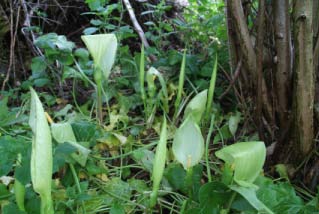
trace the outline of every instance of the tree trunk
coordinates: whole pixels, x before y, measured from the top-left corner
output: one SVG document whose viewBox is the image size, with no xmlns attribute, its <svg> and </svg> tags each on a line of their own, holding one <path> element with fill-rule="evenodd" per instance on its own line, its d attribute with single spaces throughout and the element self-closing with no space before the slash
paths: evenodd
<svg viewBox="0 0 319 214">
<path fill-rule="evenodd" d="M 275 38 L 276 60 L 276 64 L 274 70 L 275 75 L 276 103 L 276 108 L 278 116 L 279 122 L 279 128 L 283 129 L 287 126 L 289 106 L 290 101 L 289 98 L 289 93 L 291 90 L 290 78 L 291 76 L 291 50 L 290 41 L 291 37 L 290 33 L 289 0 L 277 0 L 273 1 L 273 5 Z"/>
<path fill-rule="evenodd" d="M 294 0 L 293 10 L 294 32 L 295 53 L 294 70 L 294 78 L 293 113 L 294 119 L 293 128 L 294 132 L 293 139 L 298 151 L 297 156 L 305 157 L 310 151 L 313 145 L 314 129 L 313 123 L 314 89 L 314 78 L 313 55 L 313 50 L 312 7 L 312 0 Z"/>
<path fill-rule="evenodd" d="M 244 11 L 243 1 L 235 0 L 225 0 L 230 51 L 232 69 L 243 58 L 243 67 L 248 73 L 247 86 L 245 92 L 249 99 L 257 100 L 257 110 L 251 109 L 255 114 L 255 120 L 259 125 L 265 127 L 259 127 L 259 134 L 261 139 L 265 134 L 262 130 L 275 131 L 277 145 L 275 154 L 279 158 L 273 157 L 279 162 L 288 162 L 296 164 L 310 152 L 313 147 L 314 129 L 314 77 L 319 65 L 319 42 L 314 43 L 313 39 L 318 40 L 319 20 L 319 1 L 305 0 L 293 0 L 293 12 L 290 18 L 290 11 L 289 0 L 259 0 L 259 9 L 257 13 Z M 265 61 L 266 57 L 265 53 L 270 53 L 272 61 Z M 293 36 L 290 34 L 293 25 Z M 262 111 L 259 109 L 262 104 Z M 268 142 L 273 142 L 271 138 Z"/>
</svg>

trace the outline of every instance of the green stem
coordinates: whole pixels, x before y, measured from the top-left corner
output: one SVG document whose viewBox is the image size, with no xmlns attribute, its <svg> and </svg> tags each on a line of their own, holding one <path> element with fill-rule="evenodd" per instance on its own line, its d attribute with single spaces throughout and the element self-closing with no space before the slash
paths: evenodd
<svg viewBox="0 0 319 214">
<path fill-rule="evenodd" d="M 193 167 L 191 167 L 187 169 L 186 178 L 185 177 L 186 186 L 188 189 L 188 191 L 189 201 L 193 200 L 191 199 L 193 195 Z"/>
<path fill-rule="evenodd" d="M 206 143 L 205 154 L 206 167 L 208 179 L 209 182 L 212 182 L 212 178 L 209 164 L 209 145 L 211 136 L 213 131 L 214 125 L 215 116 L 214 113 L 211 117 L 210 126 L 208 134 L 206 139 Z"/>
<path fill-rule="evenodd" d="M 237 192 L 233 192 L 233 194 L 232 194 L 227 206 L 226 211 L 226 213 L 229 213 L 230 211 L 231 206 L 237 194 Z"/>
<path fill-rule="evenodd" d="M 70 163 L 69 166 L 71 170 L 71 172 L 73 176 L 77 189 L 79 194 L 83 193 L 82 192 L 79 180 L 77 176 L 76 171 L 73 164 Z M 85 214 L 86 212 L 85 206 L 83 201 L 82 200 L 82 205 L 83 213 Z"/>
<path fill-rule="evenodd" d="M 53 204 L 52 200 L 51 195 L 46 196 L 44 195 L 40 195 L 41 201 L 41 214 L 54 214 Z"/>
<path fill-rule="evenodd" d="M 103 125 L 103 119 L 102 104 L 102 82 L 100 81 L 98 82 L 97 83 L 97 113 L 98 119 L 101 125 L 102 123 Z"/>
</svg>

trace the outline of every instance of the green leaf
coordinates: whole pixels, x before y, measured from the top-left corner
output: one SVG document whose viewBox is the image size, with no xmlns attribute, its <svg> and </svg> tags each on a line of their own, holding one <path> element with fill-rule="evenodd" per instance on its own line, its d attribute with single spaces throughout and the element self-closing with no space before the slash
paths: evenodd
<svg viewBox="0 0 319 214">
<path fill-rule="evenodd" d="M 59 143 L 64 143 L 66 142 L 73 146 L 73 147 L 78 151 L 70 156 L 82 166 L 85 166 L 90 150 L 81 145 L 77 143 L 71 124 L 67 123 L 62 123 L 56 124 L 58 123 L 53 123 L 51 126 L 52 134 L 53 138 Z"/>
<path fill-rule="evenodd" d="M 135 150 L 132 155 L 132 158 L 137 162 L 143 166 L 148 172 L 152 172 L 154 159 L 155 156 L 153 152 L 146 149 L 141 149 L 139 150 Z"/>
<path fill-rule="evenodd" d="M 94 136 L 96 132 L 96 125 L 92 123 L 84 121 L 78 121 L 80 122 L 75 122 L 71 124 L 72 126 L 73 131 L 76 138 L 79 142 L 87 141 L 87 142 L 91 141 Z"/>
<path fill-rule="evenodd" d="M 220 209 L 227 203 L 232 193 L 228 187 L 224 184 L 220 182 L 211 182 L 202 186 L 199 191 L 199 196 L 200 206 L 203 214 L 204 213 L 219 213 Z"/>
<path fill-rule="evenodd" d="M 77 151 L 77 149 L 70 144 L 68 143 L 63 143 L 61 144 L 60 144 L 55 148 L 53 160 L 53 172 L 56 172 L 67 163 L 75 163 L 75 161 L 71 158 L 71 154 Z"/>
<path fill-rule="evenodd" d="M 164 176 L 168 181 L 171 186 L 174 190 L 182 190 L 184 187 L 184 182 L 186 175 L 186 171 L 182 168 L 180 164 L 172 163 L 174 164 L 169 164 L 165 170 Z"/>
<path fill-rule="evenodd" d="M 204 90 L 195 96 L 188 104 L 185 109 L 184 116 L 184 118 L 188 118 L 191 114 L 195 120 L 195 121 L 198 125 L 201 120 L 202 116 L 205 111 L 207 99 L 207 90 Z"/>
<path fill-rule="evenodd" d="M 74 51 L 74 56 L 76 56 L 83 60 L 88 60 L 89 56 L 89 54 L 87 50 L 83 48 L 79 48 Z"/>
<path fill-rule="evenodd" d="M 20 153 L 26 156 L 26 152 L 28 151 L 29 144 L 28 144 L 16 137 L 15 138 L 8 136 L 4 136 L 0 137 L 0 152 L 1 156 L 0 161 L 0 177 L 6 175 L 12 170 L 13 166 L 14 165 L 18 154 Z"/>
<path fill-rule="evenodd" d="M 98 31 L 100 29 L 96 27 L 90 27 L 88 28 L 87 28 L 82 32 L 86 35 L 90 35 Z"/>
<path fill-rule="evenodd" d="M 194 165 L 198 164 L 202 157 L 204 152 L 204 140 L 199 127 L 196 122 L 191 115 L 182 123 L 182 124 L 178 129 L 175 134 L 172 148 L 175 158 L 183 165 L 184 169 L 187 169 L 194 166 Z"/>
<path fill-rule="evenodd" d="M 252 187 L 244 187 L 235 185 L 231 185 L 230 188 L 235 191 L 241 195 L 257 210 L 261 213 L 275 214 L 270 210 L 270 209 L 257 198 L 256 193 L 256 189 Z"/>
<path fill-rule="evenodd" d="M 89 51 L 93 59 L 95 67 L 102 70 L 105 78 L 107 80 L 110 74 L 112 66 L 113 66 L 115 60 L 117 45 L 117 40 L 115 35 L 113 34 L 100 34 L 96 35 L 89 35 L 83 36 L 81 37 Z"/>
<path fill-rule="evenodd" d="M 157 146 L 154 161 L 152 173 L 153 189 L 151 195 L 151 205 L 149 206 L 153 207 L 156 205 L 157 195 L 159 189 L 160 183 L 162 179 L 164 171 L 166 158 L 167 148 L 166 146 L 167 142 L 167 131 L 166 118 L 164 117 L 162 128 L 160 136 L 160 139 Z"/>
<path fill-rule="evenodd" d="M 20 211 L 17 205 L 12 203 L 8 203 L 10 204 L 4 206 L 2 212 L 2 214 L 27 214 L 26 212 L 22 211 Z"/>
<path fill-rule="evenodd" d="M 231 165 L 234 170 L 234 179 L 236 183 L 240 185 L 250 187 L 254 185 L 252 184 L 261 172 L 265 161 L 266 155 L 266 150 L 265 146 L 263 142 L 256 141 L 254 142 L 243 142 L 234 144 L 223 148 L 215 153 L 217 157 L 223 160 L 228 164 Z"/>
<path fill-rule="evenodd" d="M 270 179 L 265 177 L 259 176 L 256 180 L 255 184 L 260 188 L 257 191 L 257 195 L 260 200 L 271 209 L 276 213 L 285 214 L 295 214 L 302 213 L 301 210 L 304 206 L 303 200 L 297 195 L 293 187 L 289 182 L 283 182 L 275 183 Z"/>
<path fill-rule="evenodd" d="M 45 57 L 43 56 L 40 56 L 32 58 L 31 67 L 32 72 L 35 73 L 40 73 L 44 71 L 47 67 L 46 60 L 45 62 Z"/>
<path fill-rule="evenodd" d="M 43 213 L 49 214 L 53 213 L 53 208 L 51 196 L 51 189 L 52 169 L 53 165 L 52 150 L 52 145 L 50 129 L 47 121 L 45 115 L 42 105 L 35 91 L 31 87 L 31 108 L 30 113 L 29 124 L 32 130 L 33 136 L 32 143 L 31 166 L 31 178 L 34 190 L 40 194 L 41 200 L 41 209 Z"/>
<path fill-rule="evenodd" d="M 47 50 L 45 51 L 58 49 L 63 52 L 71 53 L 73 48 L 75 47 L 75 44 L 73 42 L 67 41 L 66 37 L 63 35 L 58 35 L 55 33 L 49 33 L 38 37 L 35 41 L 35 45 L 39 47 L 40 48 L 46 49 Z"/>
<path fill-rule="evenodd" d="M 131 188 L 130 188 L 129 184 L 123 181 L 119 178 L 113 178 L 104 184 L 103 189 L 105 192 L 109 192 L 111 195 L 115 195 L 121 198 L 128 200 L 130 200 L 132 192 Z"/>
<path fill-rule="evenodd" d="M 68 123 L 55 123 L 51 124 L 51 129 L 53 138 L 59 143 L 70 142 L 76 142 L 76 140 L 75 136 L 73 132 L 72 126 Z"/>
</svg>

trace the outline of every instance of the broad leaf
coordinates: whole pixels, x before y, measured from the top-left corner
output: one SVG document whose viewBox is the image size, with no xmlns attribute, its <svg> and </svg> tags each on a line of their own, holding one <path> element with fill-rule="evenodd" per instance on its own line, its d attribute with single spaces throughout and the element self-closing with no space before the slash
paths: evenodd
<svg viewBox="0 0 319 214">
<path fill-rule="evenodd" d="M 52 135 L 55 140 L 59 143 L 63 143 L 67 142 L 75 148 L 77 152 L 70 155 L 76 161 L 82 166 L 85 166 L 90 150 L 81 145 L 77 143 L 76 138 L 73 132 L 73 130 L 71 124 L 67 123 L 62 123 L 56 124 L 58 123 L 53 123 L 51 126 Z"/>
<path fill-rule="evenodd" d="M 206 104 L 207 100 L 207 90 L 204 90 L 198 94 L 190 101 L 186 107 L 184 114 L 184 118 L 186 118 L 191 115 L 193 116 L 197 124 L 198 123 L 201 121 L 202 116 L 205 111 Z"/>
<path fill-rule="evenodd" d="M 255 184 L 260 188 L 257 191 L 257 195 L 260 201 L 261 201 L 276 213 L 287 214 L 294 214 L 303 213 L 300 209 L 304 208 L 304 204 L 302 200 L 296 193 L 294 189 L 289 182 L 281 182 L 275 183 L 270 179 L 265 177 L 259 176 L 256 180 Z"/>
<path fill-rule="evenodd" d="M 41 210 L 45 213 L 53 213 L 53 210 L 51 196 L 51 189 L 52 169 L 53 165 L 52 150 L 52 145 L 50 129 L 47 121 L 45 115 L 42 105 L 35 91 L 31 87 L 31 109 L 30 113 L 29 124 L 32 130 L 33 135 L 32 144 L 31 167 L 31 176 L 33 187 L 36 192 L 40 194 L 41 198 Z"/>
<path fill-rule="evenodd" d="M 202 157 L 204 152 L 204 140 L 199 127 L 193 117 L 190 115 L 182 124 L 178 129 L 175 134 L 172 148 L 176 159 L 182 164 L 185 169 L 192 167 L 197 164 L 198 164 Z"/>
<path fill-rule="evenodd" d="M 231 185 L 230 188 L 235 191 L 241 195 L 257 210 L 261 213 L 274 214 L 270 209 L 257 198 L 256 193 L 256 189 L 251 187 L 246 187 Z"/>
<path fill-rule="evenodd" d="M 261 172 L 265 161 L 266 155 L 266 150 L 265 146 L 263 142 L 256 141 L 254 142 L 243 142 L 234 144 L 226 147 L 216 152 L 216 156 L 221 159 L 225 161 L 227 164 L 231 165 L 234 170 L 234 179 L 239 185 L 244 186 L 254 186 L 252 184 Z"/>
<path fill-rule="evenodd" d="M 204 213 L 220 213 L 220 211 L 224 205 L 224 204 L 228 202 L 229 198 L 231 198 L 231 194 L 232 194 L 231 190 L 224 184 L 220 182 L 211 182 L 202 186 L 199 191 L 199 196 L 200 206 L 203 214 Z"/>
<path fill-rule="evenodd" d="M 115 35 L 113 34 L 99 34 L 97 35 L 89 35 L 83 36 L 81 37 L 89 51 L 93 59 L 95 67 L 102 70 L 102 71 L 104 75 L 105 79 L 108 79 L 110 72 L 115 60 L 116 51 L 117 47 L 117 40 Z"/>
</svg>

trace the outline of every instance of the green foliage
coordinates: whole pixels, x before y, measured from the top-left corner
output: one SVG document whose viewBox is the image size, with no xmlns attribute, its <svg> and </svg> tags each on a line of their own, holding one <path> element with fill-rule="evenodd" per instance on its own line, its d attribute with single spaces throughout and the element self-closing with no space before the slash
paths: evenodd
<svg viewBox="0 0 319 214">
<path fill-rule="evenodd" d="M 2 213 L 38 214 L 43 213 L 70 213 L 74 214 L 95 213 L 190 213 L 195 214 L 244 213 L 248 214 L 267 213 L 301 213 L 308 214 L 318 213 L 318 197 L 289 183 L 289 178 L 285 165 L 278 165 L 277 170 L 285 181 L 271 179 L 261 175 L 267 150 L 247 125 L 246 116 L 237 110 L 235 98 L 227 105 L 213 98 L 222 94 L 225 86 L 222 75 L 217 75 L 219 66 L 228 71 L 228 61 L 226 47 L 226 32 L 222 1 L 189 0 L 190 4 L 183 13 L 185 19 L 175 18 L 166 19 L 173 8 L 164 1 L 157 3 L 138 1 L 130 2 L 142 7 L 135 11 L 151 47 L 137 50 L 140 46 L 138 38 L 126 16 L 123 1 L 85 0 L 91 11 L 83 13 L 91 20 L 82 37 L 88 50 L 67 40 L 65 36 L 52 33 L 39 35 L 35 42 L 35 47 L 42 51 L 43 55 L 33 57 L 30 66 L 33 75 L 18 88 L 1 92 L 0 113 L 0 208 Z M 27 123 L 30 94 L 25 92 L 31 86 L 39 87 L 39 95 L 48 112 L 46 119 L 41 102 L 35 92 L 31 90 L 30 128 Z M 103 103 L 107 103 L 108 117 L 103 118 L 105 122 L 99 124 L 93 119 L 97 113 L 102 120 Z M 78 91 L 86 92 L 80 98 L 85 100 L 77 104 Z M 94 112 L 96 97 L 100 106 L 98 112 Z M 41 11 L 34 11 L 40 16 L 46 15 Z M 51 118 L 51 130 L 46 120 Z M 186 46 L 188 51 L 180 52 Z"/>
</svg>

